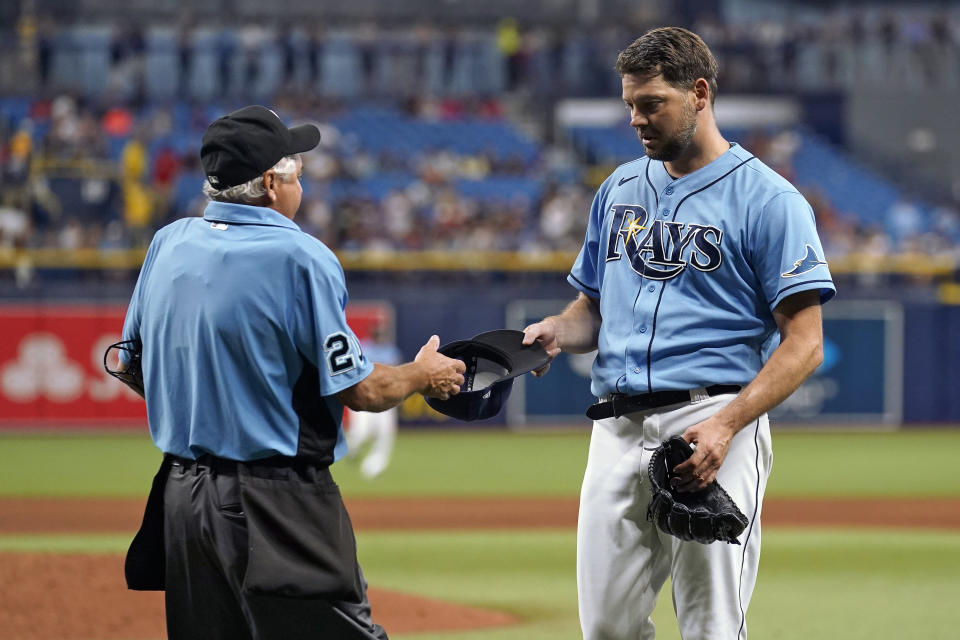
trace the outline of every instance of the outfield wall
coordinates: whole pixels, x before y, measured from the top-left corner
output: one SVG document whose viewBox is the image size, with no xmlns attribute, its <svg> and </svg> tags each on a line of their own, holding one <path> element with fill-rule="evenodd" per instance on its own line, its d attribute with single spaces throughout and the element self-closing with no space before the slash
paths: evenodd
<svg viewBox="0 0 960 640">
<path fill-rule="evenodd" d="M 792 423 L 921 424 L 960 422 L 960 346 L 960 307 L 926 301 L 859 299 L 847 292 L 825 306 L 825 362 L 815 375 L 779 409 L 776 417 Z M 385 288 L 373 282 L 350 286 L 354 300 L 379 298 L 389 301 L 396 310 L 398 343 L 407 357 L 412 357 L 430 332 L 439 333 L 442 341 L 465 338 L 496 327 L 523 328 L 526 323 L 560 310 L 577 292 L 559 276 L 553 285 L 538 279 L 533 286 L 488 280 L 447 286 L 410 282 Z M 561 356 L 565 361 L 554 365 L 548 378 L 539 381 L 525 376 L 516 384 L 526 395 L 520 408 L 511 397 L 510 422 L 545 423 L 584 419 L 582 412 L 589 400 L 589 360 Z M 414 414 L 411 418 L 431 418 Z"/>
<path fill-rule="evenodd" d="M 960 333 L 960 307 L 925 303 L 843 299 L 825 305 L 825 363 L 807 383 L 779 409 L 776 416 L 792 423 L 921 424 L 960 422 Z M 0 426 L 143 426 L 143 403 L 103 371 L 102 354 L 107 345 L 119 339 L 124 310 L 123 299 L 96 302 L 22 301 L 0 307 Z M 485 330 L 505 327 L 519 328 L 561 308 L 575 292 L 559 278 L 552 284 L 539 280 L 529 286 L 480 277 L 473 281 L 460 279 L 454 284 L 392 281 L 387 287 L 371 278 L 351 285 L 349 319 L 361 338 L 370 322 L 383 317 L 392 322 L 398 345 L 409 360 L 433 332 L 444 342 L 470 337 Z M 508 409 L 489 424 L 548 424 L 583 421 L 583 410 L 591 401 L 589 386 L 590 356 L 564 357 L 554 364 L 549 377 L 540 381 L 527 376 L 517 381 Z M 418 396 L 401 407 L 403 422 L 459 425 L 430 410 Z"/>
</svg>

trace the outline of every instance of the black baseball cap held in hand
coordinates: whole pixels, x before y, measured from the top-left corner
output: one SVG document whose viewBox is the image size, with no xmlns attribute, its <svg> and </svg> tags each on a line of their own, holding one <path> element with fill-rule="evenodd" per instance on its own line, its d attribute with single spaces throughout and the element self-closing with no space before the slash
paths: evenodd
<svg viewBox="0 0 960 640">
<path fill-rule="evenodd" d="M 522 344 L 524 332 L 513 330 L 496 330 L 479 334 L 468 340 L 455 341 L 439 347 L 438 352 L 449 357 L 462 360 L 466 364 L 465 381 L 460 393 L 445 400 L 426 398 L 427 404 L 440 413 L 465 421 L 490 418 L 498 414 L 509 398 L 514 378 L 540 368 L 549 362 L 550 358 L 540 343 L 527 346 Z"/>
<path fill-rule="evenodd" d="M 224 189 L 242 184 L 264 173 L 286 156 L 309 151 L 317 145 L 320 139 L 320 131 L 314 124 L 306 124 L 288 128 L 274 111 L 260 105 L 250 105 L 219 118 L 209 125 L 203 137 L 200 153 L 202 167 L 211 185 L 216 189 Z"/>
</svg>

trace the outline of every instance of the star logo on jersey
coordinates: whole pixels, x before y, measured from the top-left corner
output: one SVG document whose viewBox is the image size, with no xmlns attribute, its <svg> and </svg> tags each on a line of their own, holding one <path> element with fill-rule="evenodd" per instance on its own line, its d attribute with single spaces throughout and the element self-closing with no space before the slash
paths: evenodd
<svg viewBox="0 0 960 640">
<path fill-rule="evenodd" d="M 723 234 L 721 230 L 714 226 L 651 218 L 645 208 L 639 205 L 615 204 L 611 210 L 612 215 L 606 257 L 606 261 L 619 260 L 624 252 L 633 271 L 645 278 L 656 280 L 668 280 L 678 275 L 689 266 L 704 272 L 712 271 L 718 268 L 722 261 L 720 246 Z"/>
<path fill-rule="evenodd" d="M 629 242 L 632 238 L 636 242 L 635 236 L 638 232 L 646 229 L 646 227 L 641 224 L 638 218 L 631 218 L 631 219 L 626 229 L 627 234 L 625 237 L 625 243 Z"/>
<path fill-rule="evenodd" d="M 827 262 L 820 259 L 815 250 L 809 243 L 805 245 L 806 252 L 804 257 L 794 262 L 794 268 L 780 275 L 786 278 L 793 277 L 805 274 L 815 269 L 821 265 L 827 265 Z"/>
</svg>

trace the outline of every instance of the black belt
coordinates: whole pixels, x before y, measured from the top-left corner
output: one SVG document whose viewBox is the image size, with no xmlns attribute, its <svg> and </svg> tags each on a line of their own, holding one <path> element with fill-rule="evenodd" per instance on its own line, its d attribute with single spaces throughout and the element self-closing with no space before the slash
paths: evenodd
<svg viewBox="0 0 960 640">
<path fill-rule="evenodd" d="M 202 471 L 224 475 L 237 475 L 240 465 L 244 468 L 245 472 L 255 477 L 272 478 L 280 478 L 285 477 L 290 473 L 294 473 L 306 478 L 329 477 L 329 466 L 325 464 L 318 464 L 307 459 L 283 456 L 279 455 L 247 461 L 239 461 L 218 457 L 208 454 L 204 454 L 195 459 L 191 459 L 170 455 L 173 468 L 179 470 L 196 474 Z"/>
<path fill-rule="evenodd" d="M 238 461 L 234 460 L 216 457 L 208 454 L 204 454 L 194 460 L 171 455 L 173 468 L 181 468 L 184 472 L 189 472 L 196 473 L 203 470 L 219 474 L 236 474 L 238 467 Z"/>
<path fill-rule="evenodd" d="M 613 394 L 610 399 L 591 405 L 586 411 L 586 416 L 594 420 L 600 420 L 612 417 L 619 417 L 629 413 L 646 410 L 679 403 L 688 402 L 692 399 L 691 391 L 685 390 L 668 390 L 636 395 Z M 738 392 L 743 388 L 739 385 L 713 385 L 705 388 L 706 395 L 713 396 Z"/>
</svg>

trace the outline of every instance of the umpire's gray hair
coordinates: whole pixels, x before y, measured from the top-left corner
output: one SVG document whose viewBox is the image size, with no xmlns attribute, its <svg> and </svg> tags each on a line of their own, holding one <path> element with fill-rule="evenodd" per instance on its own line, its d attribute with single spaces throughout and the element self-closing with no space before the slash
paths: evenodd
<svg viewBox="0 0 960 640">
<path fill-rule="evenodd" d="M 247 182 L 221 190 L 216 189 L 210 184 L 209 180 L 205 180 L 202 189 L 204 194 L 209 198 L 216 201 L 245 204 L 258 204 L 266 193 L 263 181 L 263 176 L 261 175 Z M 279 161 L 271 168 L 283 182 L 288 182 L 291 175 L 295 174 L 297 170 L 296 161 L 296 156 L 286 156 Z"/>
</svg>

